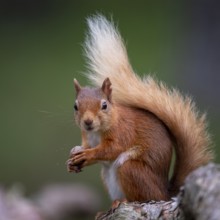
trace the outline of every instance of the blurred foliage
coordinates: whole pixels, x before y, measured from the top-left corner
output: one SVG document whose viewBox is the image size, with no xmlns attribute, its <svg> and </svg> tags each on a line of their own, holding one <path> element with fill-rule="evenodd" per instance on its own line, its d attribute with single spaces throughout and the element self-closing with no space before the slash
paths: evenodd
<svg viewBox="0 0 220 220">
<path fill-rule="evenodd" d="M 183 80 L 177 71 L 183 67 L 182 49 L 186 54 L 187 41 L 183 40 L 187 32 L 185 19 L 188 17 L 187 10 L 189 6 L 187 2 L 181 1 L 81 1 L 27 1 L 13 1 L 1 1 L 0 14 L 0 22 L 1 26 L 0 33 L 0 65 L 1 79 L 0 83 L 1 109 L 1 119 L 0 132 L 1 136 L 0 161 L 0 185 L 10 186 L 18 182 L 24 185 L 28 194 L 38 189 L 43 185 L 54 182 L 69 182 L 74 183 L 82 182 L 100 190 L 103 197 L 103 204 L 110 204 L 100 180 L 99 165 L 86 168 L 82 173 L 75 175 L 67 173 L 65 165 L 71 147 L 80 144 L 80 132 L 73 122 L 73 110 L 74 92 L 71 79 L 76 78 L 83 84 L 87 84 L 82 72 L 86 70 L 82 52 L 82 44 L 84 39 L 86 28 L 85 18 L 97 12 L 101 12 L 108 17 L 112 16 L 117 24 L 126 43 L 131 62 L 137 72 L 142 73 L 152 73 L 170 85 L 181 88 L 183 92 L 193 91 L 193 86 L 188 88 L 184 87 Z M 216 100 L 209 102 L 203 99 L 197 92 L 194 96 L 202 110 L 210 110 L 208 117 L 216 146 L 220 145 L 219 133 L 219 105 Z M 212 86 L 204 88 L 212 91 Z M 195 83 L 200 83 L 198 78 Z"/>
</svg>

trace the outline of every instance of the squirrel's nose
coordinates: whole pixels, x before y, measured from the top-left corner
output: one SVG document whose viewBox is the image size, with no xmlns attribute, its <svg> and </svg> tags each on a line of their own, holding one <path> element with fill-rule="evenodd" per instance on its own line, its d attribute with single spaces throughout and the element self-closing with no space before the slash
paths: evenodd
<svg viewBox="0 0 220 220">
<path fill-rule="evenodd" d="M 89 127 L 90 126 L 91 126 L 93 122 L 94 121 L 90 119 L 86 119 L 85 121 L 84 119 L 84 124 Z"/>
</svg>

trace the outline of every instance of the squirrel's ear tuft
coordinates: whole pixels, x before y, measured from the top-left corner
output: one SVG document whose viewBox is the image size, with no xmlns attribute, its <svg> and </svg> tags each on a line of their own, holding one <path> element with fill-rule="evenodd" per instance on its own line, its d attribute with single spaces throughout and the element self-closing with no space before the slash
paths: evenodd
<svg viewBox="0 0 220 220">
<path fill-rule="evenodd" d="M 110 80 L 111 79 L 107 78 L 103 81 L 102 87 L 101 88 L 103 92 L 107 97 L 107 98 L 111 103 L 111 98 L 112 90 L 111 85 L 112 85 Z"/>
<path fill-rule="evenodd" d="M 74 78 L 73 83 L 74 81 L 74 85 L 77 95 L 81 89 L 81 87 L 78 81 Z"/>
</svg>

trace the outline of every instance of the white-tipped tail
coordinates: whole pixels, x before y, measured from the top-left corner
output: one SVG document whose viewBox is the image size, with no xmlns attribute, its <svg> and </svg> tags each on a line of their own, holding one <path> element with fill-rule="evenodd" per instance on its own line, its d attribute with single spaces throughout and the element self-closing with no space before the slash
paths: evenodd
<svg viewBox="0 0 220 220">
<path fill-rule="evenodd" d="M 206 129 L 205 115 L 200 115 L 197 111 L 194 104 L 190 98 L 182 96 L 177 90 L 169 89 L 163 84 L 155 80 L 149 76 L 142 80 L 134 73 L 129 63 L 126 50 L 121 37 L 118 31 L 114 26 L 112 22 L 108 21 L 105 17 L 98 15 L 88 19 L 89 31 L 85 44 L 85 49 L 89 62 L 88 62 L 90 70 L 88 77 L 95 86 L 101 86 L 105 78 L 109 77 L 112 83 L 113 95 L 113 100 L 118 103 L 135 107 L 145 109 L 153 113 L 165 123 L 176 140 L 176 152 L 178 164 L 176 163 L 173 177 L 171 181 L 172 186 L 172 190 L 175 190 L 181 185 L 187 174 L 196 168 L 206 163 L 212 158 L 212 154 L 210 150 L 210 139 Z"/>
<path fill-rule="evenodd" d="M 108 21 L 105 17 L 101 15 L 90 17 L 87 19 L 89 30 L 86 39 L 84 48 L 86 55 L 88 59 L 88 66 L 91 73 L 87 75 L 90 80 L 96 85 L 101 85 L 104 80 L 107 76 L 118 75 L 118 74 L 126 76 L 127 72 L 133 72 L 128 60 L 126 49 L 124 46 L 123 41 L 118 31 L 114 26 L 112 22 Z"/>
</svg>

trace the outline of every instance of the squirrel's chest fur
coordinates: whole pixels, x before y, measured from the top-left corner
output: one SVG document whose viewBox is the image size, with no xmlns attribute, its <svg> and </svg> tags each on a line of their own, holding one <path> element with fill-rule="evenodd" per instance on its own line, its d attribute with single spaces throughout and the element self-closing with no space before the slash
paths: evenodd
<svg viewBox="0 0 220 220">
<path fill-rule="evenodd" d="M 92 148 L 96 146 L 100 143 L 101 137 L 100 133 L 98 132 L 90 132 L 86 134 L 87 138 L 87 141 L 90 147 L 92 147 Z"/>
<path fill-rule="evenodd" d="M 101 170 L 103 181 L 107 188 L 109 193 L 112 200 L 120 199 L 124 198 L 124 196 L 117 178 L 117 166 L 115 166 L 114 160 L 113 162 L 107 161 L 103 161 L 101 162 L 102 166 L 102 172 Z M 89 132 L 87 135 L 87 141 L 90 146 L 90 147 L 94 147 L 98 145 L 100 143 L 101 139 L 100 133 L 98 132 Z"/>
</svg>

